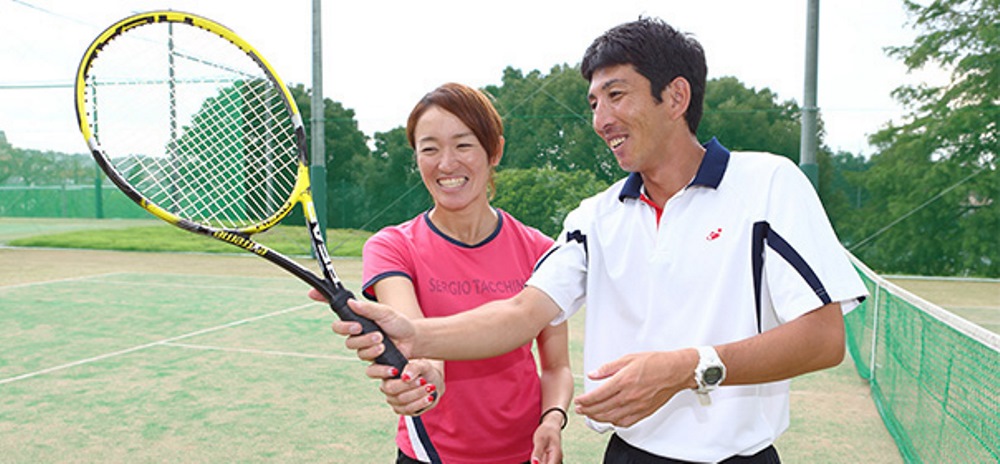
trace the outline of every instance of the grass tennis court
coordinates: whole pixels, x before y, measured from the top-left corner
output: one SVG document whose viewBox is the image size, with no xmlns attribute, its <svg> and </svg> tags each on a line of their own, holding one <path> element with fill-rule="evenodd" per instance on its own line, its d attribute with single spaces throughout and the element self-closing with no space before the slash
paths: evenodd
<svg viewBox="0 0 1000 464">
<path fill-rule="evenodd" d="M 326 307 L 306 299 L 306 285 L 253 256 L 0 248 L 0 446 L 3 462 L 324 462 L 345 463 L 394 462 L 394 417 L 372 381 L 363 376 L 363 366 L 328 328 L 334 317 Z M 879 462 L 903 462 L 872 404 L 867 386 L 847 360 L 837 368 L 804 376 L 793 383 L 792 427 L 777 443 L 785 463 Z M 567 463 L 599 463 L 606 437 L 588 430 L 580 417 L 572 416 L 564 436 Z M 580 393 L 583 317 L 571 320 L 571 351 Z M 360 259 L 336 259 L 335 266 L 348 287 L 356 290 L 360 282 Z M 0 242 L 8 232 L 0 220 Z"/>
</svg>

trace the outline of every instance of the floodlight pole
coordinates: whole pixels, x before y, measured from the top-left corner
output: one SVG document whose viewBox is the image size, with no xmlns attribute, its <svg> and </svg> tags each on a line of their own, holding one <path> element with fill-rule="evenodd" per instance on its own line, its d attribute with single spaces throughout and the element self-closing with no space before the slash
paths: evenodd
<svg viewBox="0 0 1000 464">
<path fill-rule="evenodd" d="M 312 0 L 312 80 L 311 113 L 310 121 L 312 138 L 311 143 L 311 156 L 310 177 L 313 199 L 316 209 L 317 218 L 324 240 L 326 240 L 327 216 L 326 198 L 327 193 L 325 144 L 325 132 L 324 128 L 325 110 L 322 86 L 322 79 L 321 0 Z"/>
<path fill-rule="evenodd" d="M 818 136 L 817 78 L 818 60 L 818 34 L 819 0 L 808 0 L 807 13 L 805 74 L 804 97 L 802 111 L 801 131 L 800 168 L 810 180 L 814 187 L 818 189 L 818 166 L 817 162 Z"/>
</svg>

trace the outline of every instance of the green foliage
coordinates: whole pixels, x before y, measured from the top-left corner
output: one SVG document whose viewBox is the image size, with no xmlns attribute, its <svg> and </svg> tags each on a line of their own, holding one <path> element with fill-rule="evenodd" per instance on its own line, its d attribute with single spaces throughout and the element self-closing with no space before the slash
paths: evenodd
<svg viewBox="0 0 1000 464">
<path fill-rule="evenodd" d="M 389 131 L 376 133 L 374 139 L 375 148 L 359 167 L 361 189 L 366 192 L 366 200 L 369 206 L 358 215 L 364 220 L 364 230 L 376 230 L 387 225 L 396 224 L 405 221 L 430 208 L 433 203 L 422 181 L 416 166 L 413 151 L 408 145 L 404 127 L 398 127 Z"/>
<path fill-rule="evenodd" d="M 547 167 L 566 172 L 585 170 L 593 173 L 597 179 L 610 183 L 624 175 L 605 145 L 594 133 L 591 127 L 591 112 L 586 98 L 588 83 L 581 78 L 578 68 L 565 65 L 553 66 L 547 76 L 536 70 L 524 75 L 521 71 L 509 67 L 505 69 L 501 86 L 488 86 L 484 90 L 496 98 L 496 106 L 504 120 L 506 144 L 503 166 L 511 168 L 536 168 Z"/>
<path fill-rule="evenodd" d="M 699 139 L 705 141 L 714 136 L 718 137 L 723 145 L 732 150 L 747 151 L 766 151 L 788 157 L 797 163 L 799 158 L 800 133 L 799 106 L 792 101 L 778 102 L 778 96 L 766 88 L 759 91 L 747 87 L 735 77 L 725 77 L 710 80 L 706 86 L 703 118 L 698 131 Z"/>
<path fill-rule="evenodd" d="M 84 185 L 92 183 L 97 169 L 90 155 L 76 154 L 68 154 L 30 149 L 21 149 L 13 147 L 7 142 L 5 137 L 0 137 L 0 185 L 46 186 L 51 185 Z"/>
<path fill-rule="evenodd" d="M 345 108 L 342 104 L 325 98 L 323 118 L 327 191 L 326 202 L 326 210 L 329 227 L 348 228 L 358 227 L 365 222 L 357 213 L 367 208 L 365 191 L 360 187 L 358 167 L 362 160 L 369 157 L 368 139 L 358 127 L 354 110 Z M 312 138 L 312 124 L 311 90 L 300 84 L 289 88 L 302 115 L 308 138 Z"/>
<path fill-rule="evenodd" d="M 842 243 L 848 246 L 864 238 L 858 224 L 863 223 L 862 209 L 871 199 L 870 191 L 863 187 L 862 183 L 870 164 L 865 157 L 847 152 L 830 153 L 822 148 L 818 153 L 817 162 L 819 166 L 819 193 L 827 213 Z"/>
<path fill-rule="evenodd" d="M 11 177 L 14 173 L 14 158 L 14 149 L 7 140 L 4 132 L 0 129 L 0 184 L 5 183 L 7 179 Z"/>
<path fill-rule="evenodd" d="M 909 1 L 904 2 L 921 34 L 912 45 L 890 48 L 889 54 L 902 60 L 911 70 L 934 64 L 951 71 L 951 79 L 943 86 L 904 86 L 894 90 L 894 96 L 913 110 L 901 125 L 890 125 L 872 136 L 871 142 L 880 148 L 880 153 L 872 157 L 870 170 L 855 182 L 865 189 L 871 201 L 863 207 L 864 219 L 857 228 L 867 239 L 854 250 L 870 266 L 879 271 L 931 275 L 963 275 L 1000 276 L 1000 203 L 1000 177 L 996 164 L 1000 140 L 1000 3 L 995 0 L 937 0 L 925 6 Z"/>
<path fill-rule="evenodd" d="M 516 168 L 500 170 L 496 177 L 497 191 L 493 205 L 508 212 L 525 224 L 531 225 L 552 238 L 561 231 L 563 220 L 567 214 L 578 206 L 580 201 L 607 188 L 609 184 L 599 179 L 590 171 L 563 172 L 550 167 L 520 169 Z"/>
<path fill-rule="evenodd" d="M 914 18 L 913 23 L 923 32 L 911 46 L 889 48 L 889 55 L 900 58 L 912 71 L 933 63 L 952 72 L 947 84 L 939 86 L 902 86 L 894 91 L 894 97 L 913 109 L 910 120 L 901 126 L 888 128 L 875 136 L 874 141 L 885 147 L 904 134 L 917 134 L 928 140 L 929 154 L 944 161 L 961 163 L 971 167 L 995 167 L 997 151 L 1000 146 L 1000 40 L 1000 3 L 996 0 L 938 0 L 925 7 L 910 1 L 903 2 Z"/>
</svg>

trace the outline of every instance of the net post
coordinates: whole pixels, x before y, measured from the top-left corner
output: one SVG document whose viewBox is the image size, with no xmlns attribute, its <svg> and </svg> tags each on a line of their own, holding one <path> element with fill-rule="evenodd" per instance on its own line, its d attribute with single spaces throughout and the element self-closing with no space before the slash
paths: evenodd
<svg viewBox="0 0 1000 464">
<path fill-rule="evenodd" d="M 879 332 L 881 328 L 878 323 L 880 313 L 882 286 L 878 281 L 874 281 L 875 285 L 875 290 L 872 300 L 873 309 L 872 336 L 872 342 L 869 365 L 869 375 L 868 380 L 870 384 L 875 382 L 876 368 L 877 351 Z"/>
</svg>

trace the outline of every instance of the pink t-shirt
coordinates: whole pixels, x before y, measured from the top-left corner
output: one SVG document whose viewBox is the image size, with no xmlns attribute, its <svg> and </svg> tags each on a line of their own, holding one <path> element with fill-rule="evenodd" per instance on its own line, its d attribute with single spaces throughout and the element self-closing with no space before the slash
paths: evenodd
<svg viewBox="0 0 1000 464">
<path fill-rule="evenodd" d="M 370 299 L 377 299 L 372 286 L 381 279 L 392 276 L 405 276 L 413 282 L 418 301 L 426 317 L 441 317 L 468 310 L 490 301 L 511 297 L 522 289 L 537 261 L 551 246 L 552 240 L 537 230 L 524 225 L 502 210 L 497 210 L 499 221 L 496 231 L 481 243 L 469 246 L 447 237 L 431 224 L 426 213 L 402 224 L 381 230 L 366 242 L 363 253 L 363 294 Z M 446 391 L 438 405 L 421 416 L 433 444 L 443 461 L 449 463 L 508 463 L 529 461 L 532 448 L 532 437 L 540 415 L 540 383 L 530 343 L 501 356 L 477 361 L 446 361 L 445 366 Z M 396 441 L 401 450 L 413 458 L 421 458 L 411 443 L 411 432 L 406 419 L 401 417 Z"/>
</svg>

